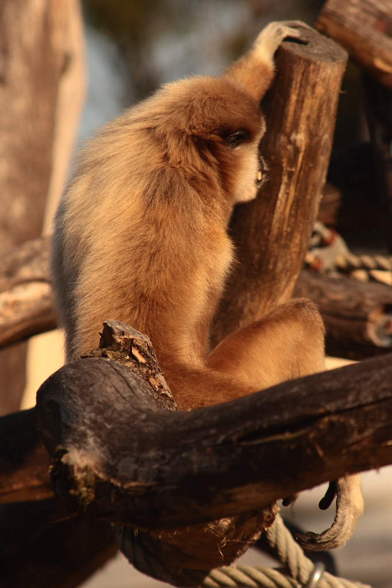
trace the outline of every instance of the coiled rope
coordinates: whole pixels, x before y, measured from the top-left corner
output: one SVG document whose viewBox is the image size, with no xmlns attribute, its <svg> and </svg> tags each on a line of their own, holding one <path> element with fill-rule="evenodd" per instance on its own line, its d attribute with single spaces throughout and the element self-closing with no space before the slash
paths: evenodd
<svg viewBox="0 0 392 588">
<path fill-rule="evenodd" d="M 322 222 L 316 221 L 310 240 L 309 247 L 305 259 L 305 266 L 322 273 L 333 274 L 339 273 L 347 275 L 361 281 L 373 281 L 391 284 L 392 260 L 392 256 L 365 254 L 367 255 L 354 254 L 350 251 L 342 237 L 335 231 L 325 226 Z"/>
<path fill-rule="evenodd" d="M 266 532 L 267 540 L 280 561 L 283 567 L 279 569 L 265 568 L 261 567 L 239 566 L 222 567 L 211 571 L 202 584 L 202 588 L 237 588 L 241 587 L 258 588 L 359 588 L 372 588 L 368 585 L 336 577 L 318 567 L 307 557 L 286 526 L 282 518 L 278 514 L 273 524 Z"/>
</svg>

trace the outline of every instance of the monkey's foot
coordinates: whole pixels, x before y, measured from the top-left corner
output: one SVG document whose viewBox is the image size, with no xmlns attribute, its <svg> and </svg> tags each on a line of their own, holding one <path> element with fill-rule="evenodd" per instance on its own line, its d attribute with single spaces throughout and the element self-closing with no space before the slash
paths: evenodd
<svg viewBox="0 0 392 588">
<path fill-rule="evenodd" d="M 305 550 L 318 551 L 323 551 L 333 549 L 343 545 L 351 538 L 357 520 L 363 512 L 363 499 L 360 484 L 360 477 L 357 475 L 339 479 L 336 483 L 336 495 L 337 497 L 335 518 L 331 526 L 325 531 L 319 534 L 311 532 L 305 533 L 297 533 L 296 538 L 301 545 Z"/>
</svg>

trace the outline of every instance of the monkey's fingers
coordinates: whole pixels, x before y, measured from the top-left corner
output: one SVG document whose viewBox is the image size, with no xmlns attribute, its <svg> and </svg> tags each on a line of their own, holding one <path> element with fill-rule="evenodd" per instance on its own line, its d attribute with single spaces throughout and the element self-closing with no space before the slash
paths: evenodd
<svg viewBox="0 0 392 588">
<path fill-rule="evenodd" d="M 328 488 L 325 494 L 319 503 L 319 508 L 322 510 L 327 510 L 330 506 L 337 495 L 338 491 L 338 482 L 339 481 L 335 480 L 331 482 L 330 482 L 328 486 Z"/>
<path fill-rule="evenodd" d="M 349 540 L 352 535 L 357 520 L 363 512 L 363 501 L 360 484 L 360 476 L 350 476 L 340 479 L 336 482 L 337 488 L 336 514 L 332 525 L 326 530 L 320 534 L 311 532 L 296 534 L 297 540 L 305 550 L 320 551 L 334 549 L 343 545 Z"/>
<path fill-rule="evenodd" d="M 255 42 L 255 49 L 266 54 L 271 58 L 272 58 L 277 49 L 283 40 L 288 37 L 300 39 L 301 35 L 301 30 L 292 26 L 285 22 L 278 22 L 270 22 L 259 34 Z M 298 21 L 291 21 L 291 25 L 306 26 L 305 24 Z"/>
</svg>

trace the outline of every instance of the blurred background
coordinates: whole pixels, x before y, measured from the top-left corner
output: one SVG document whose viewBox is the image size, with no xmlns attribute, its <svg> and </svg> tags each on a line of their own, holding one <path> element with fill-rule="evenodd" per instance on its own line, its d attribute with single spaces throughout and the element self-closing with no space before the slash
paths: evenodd
<svg viewBox="0 0 392 588">
<path fill-rule="evenodd" d="M 271 20 L 301 20 L 313 25 L 324 2 L 317 0 L 144 0 L 83 0 L 80 5 L 72 0 L 67 3 L 59 2 L 57 18 L 68 11 L 66 40 L 70 59 L 60 65 L 67 70 L 53 115 L 55 129 L 52 149 L 53 171 L 33 234 L 26 216 L 31 213 L 23 208 L 14 211 L 14 226 L 29 226 L 16 235 L 9 225 L 0 225 L 0 245 L 3 251 L 27 238 L 51 232 L 53 215 L 67 179 L 71 176 L 77 151 L 103 124 L 117 116 L 122 110 L 150 94 L 163 83 L 193 74 L 217 74 L 246 49 L 262 27 Z M 353 251 L 387 253 L 391 244 L 389 240 L 392 230 L 386 221 L 382 197 L 377 189 L 364 100 L 364 75 L 351 60 L 343 83 L 329 177 L 333 190 L 326 209 L 332 210 L 327 223 L 341 234 Z M 347 547 L 337 550 L 335 557 L 340 575 L 370 583 L 377 588 L 392 587 L 392 468 L 385 468 L 380 472 L 372 472 L 363 476 L 367 512 L 360 522 L 357 532 Z M 35 405 L 36 388 L 63 363 L 63 344 L 61 331 L 56 330 L 32 338 L 28 344 L 18 344 L 0 353 L 0 380 L 7 383 L 0 395 L 0 410 L 2 414 Z M 160 584 L 139 574 L 120 555 L 84 584 L 85 588 L 126 588 L 151 588 Z M 334 513 L 318 511 L 317 501 L 323 489 L 317 489 L 303 494 L 297 502 L 285 511 L 292 521 L 305 529 L 320 530 L 326 527 Z M 252 549 L 245 557 L 245 562 L 263 566 L 263 555 Z M 347 361 L 351 354 L 342 354 L 342 360 L 330 360 L 334 366 Z M 5 199 L 1 210 L 10 210 L 10 204 Z M 27 6 L 18 0 L 21 12 Z"/>
</svg>

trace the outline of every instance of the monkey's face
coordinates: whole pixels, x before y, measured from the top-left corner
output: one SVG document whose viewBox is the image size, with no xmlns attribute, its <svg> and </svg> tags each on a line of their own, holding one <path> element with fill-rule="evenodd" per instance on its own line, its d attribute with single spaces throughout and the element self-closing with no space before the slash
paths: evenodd
<svg viewBox="0 0 392 588">
<path fill-rule="evenodd" d="M 258 146 L 265 129 L 265 123 L 260 110 L 259 102 L 240 87 L 223 78 L 200 77 L 186 80 L 165 86 L 154 100 L 162 97 L 167 104 L 161 111 L 159 117 L 159 127 L 167 147 L 166 159 L 170 165 L 182 165 L 199 171 L 202 178 L 215 175 L 222 188 L 229 205 L 254 199 L 257 193 L 261 169 L 258 153 Z"/>
<path fill-rule="evenodd" d="M 234 202 L 245 202 L 254 199 L 257 194 L 258 188 L 262 180 L 262 173 L 258 151 L 258 146 L 262 135 L 261 131 L 251 142 L 244 143 L 235 147 L 235 152 L 237 173 L 234 179 L 233 194 Z"/>
<path fill-rule="evenodd" d="M 259 187 L 262 182 L 262 171 L 261 160 L 259 154 L 259 143 L 265 131 L 265 125 L 264 120 L 260 117 L 260 123 L 257 128 L 241 128 L 236 130 L 232 130 L 223 137 L 225 146 L 229 152 L 233 171 L 231 178 L 230 195 L 234 203 L 242 202 L 246 202 L 255 198 Z"/>
</svg>

